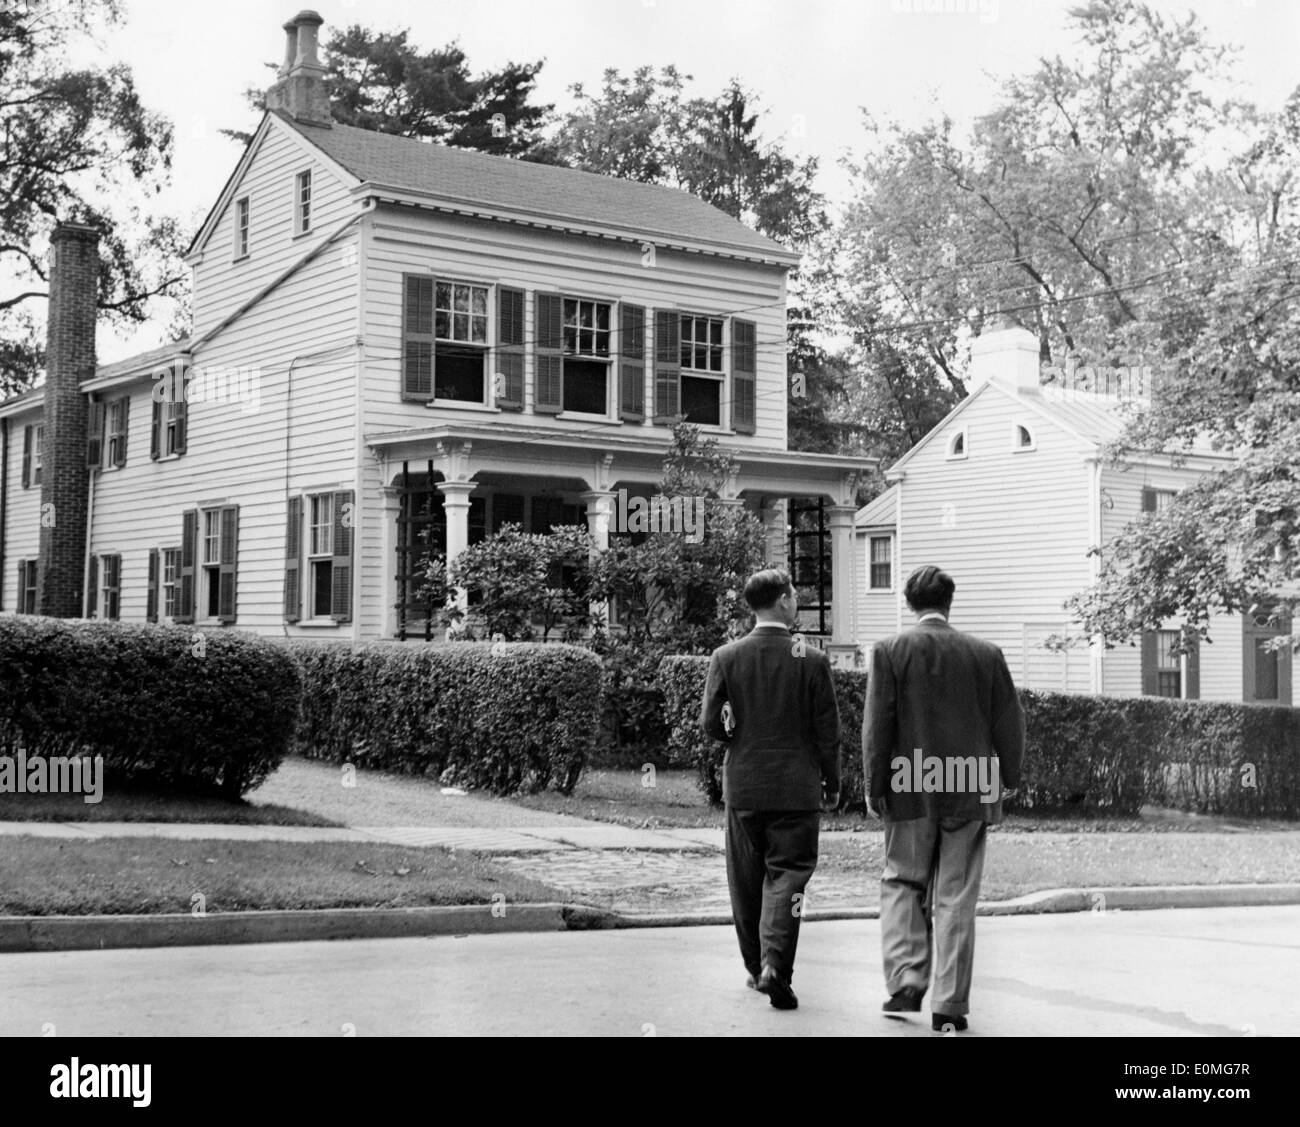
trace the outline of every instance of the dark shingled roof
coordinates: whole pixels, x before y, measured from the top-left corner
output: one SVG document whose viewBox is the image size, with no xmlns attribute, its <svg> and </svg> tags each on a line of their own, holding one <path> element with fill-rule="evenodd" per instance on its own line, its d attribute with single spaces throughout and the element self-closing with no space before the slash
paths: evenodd
<svg viewBox="0 0 1300 1127">
<path fill-rule="evenodd" d="M 432 193 L 445 200 L 540 215 L 572 227 L 620 228 L 632 235 L 654 235 L 707 244 L 743 257 L 786 259 L 792 252 L 686 191 L 420 141 L 339 124 L 324 128 L 277 115 L 363 182 Z"/>
</svg>

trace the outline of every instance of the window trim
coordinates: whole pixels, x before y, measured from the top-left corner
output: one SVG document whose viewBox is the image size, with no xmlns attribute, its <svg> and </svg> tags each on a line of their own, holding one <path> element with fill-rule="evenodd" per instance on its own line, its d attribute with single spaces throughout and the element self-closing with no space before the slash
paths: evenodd
<svg viewBox="0 0 1300 1127">
<path fill-rule="evenodd" d="M 102 469 L 123 468 L 126 464 L 128 450 L 127 443 L 129 428 L 130 396 L 122 396 L 106 403 L 106 421 L 107 419 Z M 115 428 L 120 421 L 120 430 Z"/>
<path fill-rule="evenodd" d="M 315 608 L 318 594 L 315 565 L 322 562 L 330 564 L 330 592 L 333 584 L 332 566 L 335 554 L 333 539 L 335 519 L 334 508 L 335 490 L 319 492 L 304 494 L 303 518 L 306 524 L 302 558 L 305 566 L 306 580 L 301 593 L 303 607 L 311 611 L 300 619 L 299 624 L 334 624 L 328 612 L 322 616 Z M 316 519 L 318 505 L 323 506 L 327 501 L 329 512 L 323 524 Z M 325 549 L 315 550 L 318 531 L 325 537 Z"/>
<path fill-rule="evenodd" d="M 251 195 L 245 195 L 235 200 L 234 215 L 233 262 L 240 262 L 250 257 L 251 235 Z"/>
<path fill-rule="evenodd" d="M 310 166 L 296 172 L 293 181 L 293 237 L 297 238 L 310 234 L 313 228 L 314 181 L 313 170 Z M 306 192 L 305 208 L 304 210 L 303 190 L 305 186 Z"/>
<path fill-rule="evenodd" d="M 620 304 L 619 300 L 591 294 L 580 294 L 565 290 L 558 293 L 561 304 L 561 327 L 559 355 L 561 362 L 560 410 L 555 417 L 582 421 L 621 422 L 617 415 L 618 397 L 616 393 Z M 609 312 L 609 354 L 569 352 L 565 343 L 564 304 L 569 301 L 582 302 L 608 306 Z M 568 385 L 563 373 L 569 360 L 603 365 L 605 369 L 605 411 L 597 413 L 572 410 L 565 406 L 565 396 Z"/>
<path fill-rule="evenodd" d="M 1023 420 L 1013 420 L 1011 426 L 1012 453 L 1025 453 L 1037 451 L 1037 436 L 1035 428 Z M 1022 444 L 1020 433 L 1022 429 L 1029 438 L 1028 444 Z"/>
<path fill-rule="evenodd" d="M 968 426 L 962 426 L 948 438 L 945 448 L 945 461 L 952 461 L 965 460 L 969 458 L 970 443 L 969 441 Z M 959 441 L 962 447 L 961 452 L 956 452 L 955 447 Z"/>
<path fill-rule="evenodd" d="M 431 394 L 425 405 L 466 409 L 488 409 L 495 406 L 493 394 L 493 374 L 489 369 L 496 329 L 495 307 L 497 283 L 433 274 L 432 325 L 432 349 Z M 458 285 L 485 290 L 485 341 L 482 345 L 469 340 L 439 337 L 437 333 L 437 288 L 440 283 L 454 287 Z M 437 396 L 437 358 L 440 343 L 457 348 L 473 349 L 481 354 L 483 366 L 482 381 L 482 397 L 477 400 L 450 399 Z"/>
<path fill-rule="evenodd" d="M 121 616 L 121 585 L 122 557 L 120 553 L 100 553 L 97 581 L 97 617 L 107 621 L 119 621 Z M 114 582 L 109 583 L 110 575 Z"/>
<path fill-rule="evenodd" d="M 43 440 L 44 426 L 43 422 L 32 424 L 32 439 L 31 454 L 30 487 L 39 487 L 42 483 L 43 457 Z"/>
<path fill-rule="evenodd" d="M 891 594 L 895 591 L 894 543 L 894 534 L 890 533 L 879 535 L 868 534 L 866 559 L 867 567 L 867 593 Z M 881 565 L 873 557 L 874 547 L 877 542 L 884 542 L 888 547 L 888 559 L 882 563 L 888 568 L 889 580 L 888 584 L 882 586 L 874 583 L 874 567 Z"/>
<path fill-rule="evenodd" d="M 179 607 L 181 592 L 181 563 L 182 551 L 180 546 L 159 548 L 159 571 L 158 586 L 159 592 L 157 613 L 160 621 L 164 619 L 169 621 L 173 620 Z M 175 565 L 170 583 L 166 580 L 168 556 L 174 557 Z M 171 609 L 168 610 L 168 591 L 169 587 L 171 591 Z"/>
</svg>

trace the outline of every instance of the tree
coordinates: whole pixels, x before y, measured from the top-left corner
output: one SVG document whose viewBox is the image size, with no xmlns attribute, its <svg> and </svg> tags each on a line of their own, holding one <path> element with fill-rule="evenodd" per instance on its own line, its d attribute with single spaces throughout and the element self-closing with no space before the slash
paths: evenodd
<svg viewBox="0 0 1300 1127">
<path fill-rule="evenodd" d="M 500 70 L 471 75 L 466 54 L 456 43 L 422 53 L 409 42 L 409 29 L 384 34 L 354 25 L 333 33 L 324 46 L 323 59 L 333 118 L 339 123 L 405 137 L 416 137 L 455 147 L 530 159 L 538 152 L 542 128 L 553 106 L 531 104 L 542 63 L 510 63 Z M 251 108 L 260 113 L 265 109 L 265 91 L 252 89 L 245 92 Z M 252 133 L 234 130 L 221 132 L 246 145 Z"/>
<path fill-rule="evenodd" d="M 184 246 L 178 224 L 170 218 L 141 219 L 138 205 L 161 190 L 171 168 L 172 128 L 165 118 L 140 104 L 130 69 L 120 65 L 72 70 L 63 61 L 72 42 L 93 32 L 98 18 L 111 24 L 121 19 L 121 5 L 115 0 L 96 5 L 0 6 L 0 103 L 4 111 L 4 151 L 0 166 L 0 262 L 4 262 L 4 290 L 0 292 L 0 398 L 29 388 L 44 363 L 41 314 L 46 297 L 48 237 L 57 221 L 73 221 L 98 227 L 102 235 L 99 307 L 111 324 L 142 323 L 149 317 L 153 297 L 182 295 L 187 277 L 178 260 Z"/>
</svg>

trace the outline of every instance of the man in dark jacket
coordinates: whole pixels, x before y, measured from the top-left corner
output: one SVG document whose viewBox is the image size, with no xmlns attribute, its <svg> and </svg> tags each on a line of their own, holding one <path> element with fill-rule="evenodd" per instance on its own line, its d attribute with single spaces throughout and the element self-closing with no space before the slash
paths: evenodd
<svg viewBox="0 0 1300 1127">
<path fill-rule="evenodd" d="M 726 808 L 726 859 L 734 922 L 750 986 L 768 995 L 774 1008 L 793 1009 L 798 1005 L 791 983 L 805 888 L 813 873 L 818 856 L 819 808 L 836 809 L 840 797 L 839 717 L 827 657 L 790 631 L 798 616 L 797 598 L 788 573 L 770 568 L 749 578 L 743 596 L 757 618 L 755 629 L 744 638 L 715 650 L 711 657 L 700 722 L 707 735 L 728 743 L 723 769 L 723 795 Z"/>
<path fill-rule="evenodd" d="M 1024 745 L 1024 716 L 1005 660 L 998 647 L 956 630 L 947 622 L 956 584 L 945 572 L 931 566 L 917 569 L 908 579 L 903 594 L 918 620 L 915 628 L 879 643 L 873 648 L 863 729 L 864 781 L 870 813 L 885 820 L 885 863 L 881 895 L 881 926 L 888 1015 L 919 1011 L 931 978 L 931 931 L 934 943 L 933 1030 L 965 1030 L 973 965 L 975 919 L 988 825 L 1002 821 L 1002 797 L 1019 784 Z"/>
</svg>

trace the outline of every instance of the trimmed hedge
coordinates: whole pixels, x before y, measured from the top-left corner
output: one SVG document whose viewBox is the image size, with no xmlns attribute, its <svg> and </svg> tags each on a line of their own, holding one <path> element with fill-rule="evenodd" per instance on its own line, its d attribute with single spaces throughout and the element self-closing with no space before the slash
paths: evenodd
<svg viewBox="0 0 1300 1127">
<path fill-rule="evenodd" d="M 1150 697 L 1118 698 L 1020 690 L 1026 714 L 1026 755 L 1021 788 L 1006 808 L 1134 815 L 1145 803 L 1219 815 L 1293 818 L 1300 816 L 1300 709 L 1252 704 L 1177 701 Z M 695 768 L 702 791 L 715 803 L 721 799 L 720 772 L 725 746 L 704 736 L 697 723 L 709 661 L 704 657 L 674 657 L 663 660 L 657 677 L 666 701 L 670 729 L 669 754 L 674 764 Z M 865 672 L 833 671 L 842 727 L 842 807 L 864 805 L 860 728 L 867 681 Z"/>
<path fill-rule="evenodd" d="M 578 782 L 599 732 L 602 702 L 600 661 L 593 653 L 573 645 L 521 643 L 422 645 L 381 643 L 359 646 L 308 643 L 292 647 L 304 679 L 303 705 L 295 743 L 305 757 L 407 773 L 438 775 L 443 783 L 507 794 L 537 791 L 551 786 L 568 795 Z"/>
<path fill-rule="evenodd" d="M 290 746 L 299 704 L 300 680 L 296 664 L 282 646 L 242 633 L 171 626 L 71 621 L 37 617 L 0 616 L 0 743 L 7 749 L 25 748 L 29 755 L 103 755 L 106 776 L 140 778 L 173 789 L 216 789 L 234 799 L 260 784 L 279 765 Z"/>
</svg>

